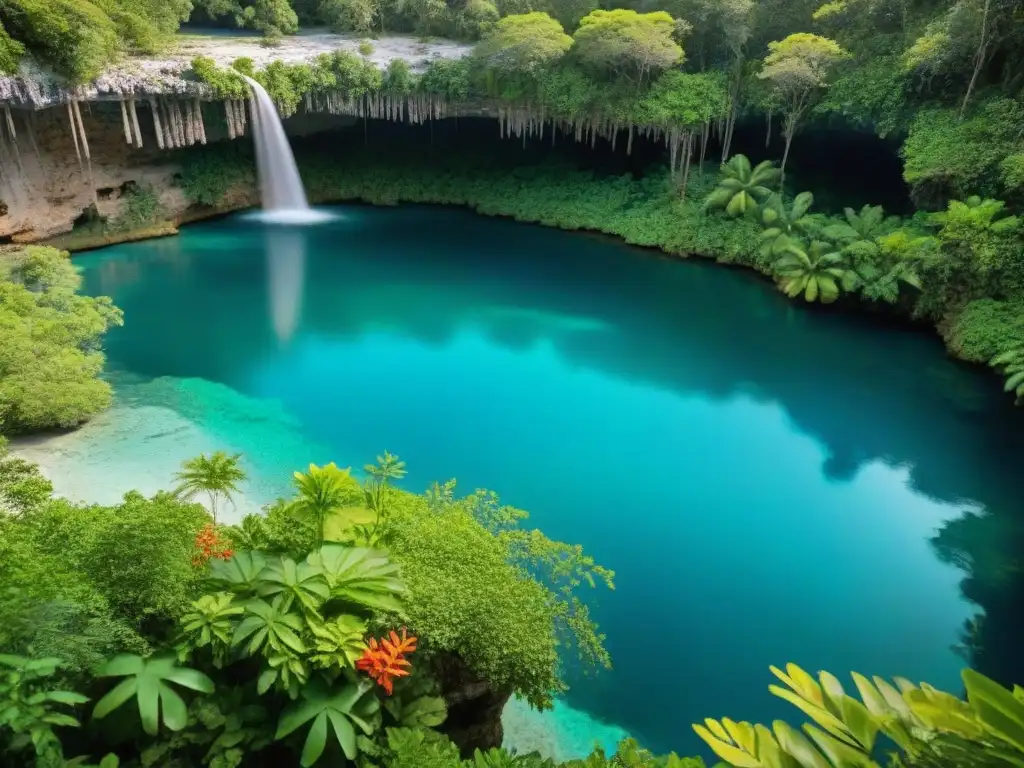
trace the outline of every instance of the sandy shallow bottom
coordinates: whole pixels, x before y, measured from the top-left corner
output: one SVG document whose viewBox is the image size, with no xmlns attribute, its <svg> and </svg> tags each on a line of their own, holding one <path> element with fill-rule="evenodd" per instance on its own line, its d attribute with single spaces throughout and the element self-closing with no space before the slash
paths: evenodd
<svg viewBox="0 0 1024 768">
<path fill-rule="evenodd" d="M 174 487 L 174 476 L 184 459 L 219 450 L 242 453 L 242 462 L 249 475 L 233 505 L 219 511 L 219 522 L 236 523 L 246 514 L 259 512 L 262 506 L 288 494 L 291 473 L 312 461 L 319 463 L 331 460 L 327 449 L 302 436 L 297 423 L 275 402 L 248 398 L 227 387 L 198 379 L 161 378 L 145 381 L 117 375 L 114 382 L 117 394 L 112 408 L 75 432 L 19 439 L 12 446 L 13 453 L 38 465 L 60 496 L 82 503 L 115 504 L 131 489 L 150 495 Z M 559 762 L 586 756 L 598 743 L 611 754 L 618 742 L 630 734 L 615 726 L 602 723 L 558 700 L 551 711 L 537 712 L 521 701 L 511 700 L 504 712 L 505 746 L 520 753 L 538 752 Z"/>
</svg>

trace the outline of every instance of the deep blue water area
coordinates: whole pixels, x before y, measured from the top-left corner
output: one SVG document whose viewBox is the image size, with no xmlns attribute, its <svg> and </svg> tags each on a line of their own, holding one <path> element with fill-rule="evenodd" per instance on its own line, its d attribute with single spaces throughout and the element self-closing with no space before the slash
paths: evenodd
<svg viewBox="0 0 1024 768">
<path fill-rule="evenodd" d="M 90 293 L 111 295 L 125 313 L 125 326 L 108 334 L 109 368 L 138 379 L 207 380 L 259 402 L 278 402 L 310 448 L 301 461 L 361 466 L 386 448 L 408 461 L 410 491 L 456 476 L 461 490 L 492 488 L 551 537 L 578 543 L 616 573 L 616 591 L 593 591 L 593 611 L 606 634 L 615 670 L 586 678 L 570 663 L 568 705 L 626 729 L 656 751 L 701 749 L 688 725 L 709 716 L 762 721 L 800 714 L 768 693 L 769 665 L 793 661 L 810 670 L 908 676 L 957 692 L 963 660 L 953 652 L 963 621 L 982 610 L 962 596 L 963 571 L 940 558 L 931 538 L 966 512 L 1012 519 L 1024 484 L 1016 467 L 1024 425 L 995 378 L 949 360 L 936 337 L 862 315 L 798 307 L 752 274 L 697 260 L 678 262 L 594 236 L 560 232 L 444 208 L 346 208 L 331 223 L 305 228 L 274 228 L 242 216 L 184 228 L 179 237 L 118 246 L 80 257 Z M 283 491 L 296 464 L 293 454 L 276 456 L 274 439 L 226 436 L 261 472 L 278 473 Z"/>
</svg>

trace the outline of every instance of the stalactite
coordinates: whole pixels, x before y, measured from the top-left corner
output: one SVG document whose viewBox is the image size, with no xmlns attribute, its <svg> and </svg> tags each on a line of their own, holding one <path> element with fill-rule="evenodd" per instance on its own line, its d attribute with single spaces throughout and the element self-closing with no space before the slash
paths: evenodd
<svg viewBox="0 0 1024 768">
<path fill-rule="evenodd" d="M 201 144 L 205 145 L 207 141 L 204 118 L 202 108 L 202 102 L 197 98 L 194 103 L 194 112 L 196 117 L 198 133 L 198 138 Z"/>
<path fill-rule="evenodd" d="M 179 146 L 186 146 L 192 143 L 188 138 L 189 133 L 188 126 L 182 112 L 182 101 L 174 101 L 174 111 L 178 134 Z"/>
<path fill-rule="evenodd" d="M 18 202 L 21 198 L 10 168 L 8 148 L 2 133 L 0 133 L 0 182 L 6 186 L 8 191 L 3 196 L 13 202 Z"/>
<path fill-rule="evenodd" d="M 128 109 L 134 136 L 134 146 L 137 148 L 141 148 L 143 144 L 142 136 L 139 123 L 136 106 L 135 99 L 131 97 L 128 104 Z"/>
<path fill-rule="evenodd" d="M 82 165 L 82 159 L 78 139 L 77 129 L 75 121 L 73 109 L 70 101 L 66 103 L 67 112 L 77 159 L 81 168 Z"/>
<path fill-rule="evenodd" d="M 78 100 L 73 100 L 72 105 L 79 131 L 83 152 L 88 164 L 91 166 L 91 156 L 87 136 L 83 123 Z"/>
<path fill-rule="evenodd" d="M 86 160 L 86 167 L 94 205 L 97 203 L 96 191 L 91 164 L 91 155 L 87 137 L 81 115 L 81 111 L 77 99 L 72 99 L 71 106 L 76 121 L 79 133 L 79 137 L 84 155 Z"/>
<path fill-rule="evenodd" d="M 17 134 L 11 112 L 9 105 L 4 107 L 4 108 L 7 127 L 12 141 L 16 142 L 17 138 Z"/>
<path fill-rule="evenodd" d="M 232 105 L 230 100 L 225 100 L 224 103 L 226 123 L 227 123 L 227 130 L 229 139 L 236 139 L 236 134 L 234 124 L 234 118 Z"/>
<path fill-rule="evenodd" d="M 154 130 L 156 137 L 158 148 L 165 149 L 163 129 L 156 100 L 150 97 L 149 102 L 154 123 Z"/>
<path fill-rule="evenodd" d="M 196 134 L 194 126 L 195 120 L 192 101 L 185 101 L 184 130 L 186 143 L 190 146 L 194 145 L 196 141 Z"/>
<path fill-rule="evenodd" d="M 17 134 L 9 105 L 4 108 L 6 123 L 12 148 L 12 153 L 21 178 L 25 177 L 24 168 L 21 161 L 20 150 L 17 139 Z"/>
<path fill-rule="evenodd" d="M 130 145 L 132 144 L 132 137 L 127 108 L 125 101 L 123 99 L 120 101 L 120 105 L 124 134 L 126 143 Z"/>
<path fill-rule="evenodd" d="M 162 125 L 164 134 L 164 143 L 167 148 L 176 148 L 176 143 L 172 123 L 172 119 L 165 100 L 159 100 L 158 105 L 161 112 Z"/>
<path fill-rule="evenodd" d="M 34 125 L 35 121 L 35 113 L 33 110 L 25 119 L 29 140 L 41 171 L 43 167 L 43 163 L 36 139 L 35 134 L 35 129 Z"/>
</svg>

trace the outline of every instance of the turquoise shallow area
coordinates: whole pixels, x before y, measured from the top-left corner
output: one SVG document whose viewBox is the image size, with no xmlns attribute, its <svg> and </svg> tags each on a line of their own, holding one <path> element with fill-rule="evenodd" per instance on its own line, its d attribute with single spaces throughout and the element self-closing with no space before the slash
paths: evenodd
<svg viewBox="0 0 1024 768">
<path fill-rule="evenodd" d="M 1015 477 L 1022 423 L 992 378 L 953 363 L 932 336 L 864 317 L 798 307 L 749 274 L 704 262 L 677 262 L 601 239 L 433 208 L 340 208 L 337 221 L 305 229 L 271 228 L 243 216 L 184 229 L 180 237 L 114 247 L 80 258 L 90 292 L 113 295 L 127 322 L 109 335 L 108 352 L 123 398 L 176 410 L 248 457 L 262 502 L 286 487 L 289 471 L 306 460 L 360 466 L 385 448 L 400 454 L 411 468 L 405 486 L 416 491 L 455 475 L 464 491 L 485 486 L 532 513 L 532 523 L 554 537 L 579 543 L 617 573 L 617 590 L 595 595 L 594 611 L 607 635 L 615 671 L 588 678 L 567 667 L 572 689 L 557 711 L 540 725 L 520 710 L 508 713 L 519 729 L 565 722 L 572 738 L 552 752 L 580 752 L 593 737 L 609 741 L 631 732 L 655 750 L 700 750 L 688 724 L 709 715 L 764 720 L 794 713 L 767 693 L 768 665 L 794 661 L 808 668 L 908 676 L 957 691 L 960 660 L 951 650 L 963 621 L 979 610 L 960 596 L 961 571 L 939 561 L 929 541 L 943 523 L 973 508 L 1011 513 L 1024 481 Z"/>
</svg>

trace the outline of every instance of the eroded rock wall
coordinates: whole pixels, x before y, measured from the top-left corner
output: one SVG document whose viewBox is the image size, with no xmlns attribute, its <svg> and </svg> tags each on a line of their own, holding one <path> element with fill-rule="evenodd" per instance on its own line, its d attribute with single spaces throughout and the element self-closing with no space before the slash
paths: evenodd
<svg viewBox="0 0 1024 768">
<path fill-rule="evenodd" d="M 129 101 L 71 102 L 38 110 L 0 109 L 0 242 L 35 242 L 66 234 L 91 215 L 115 223 L 124 213 L 125 193 L 135 185 L 150 187 L 158 194 L 161 218 L 175 223 L 196 217 L 174 179 L 184 158 L 175 149 L 192 145 L 232 140 L 250 141 L 251 125 L 247 102 L 202 102 L 189 98 L 152 100 L 139 98 L 131 111 Z M 288 134 L 299 135 L 338 128 L 354 121 L 348 116 L 303 113 L 285 121 Z M 232 210 L 254 202 L 249 198 L 223 201 L 223 210 Z M 109 242 L 130 238 L 131 232 L 111 233 Z"/>
</svg>

